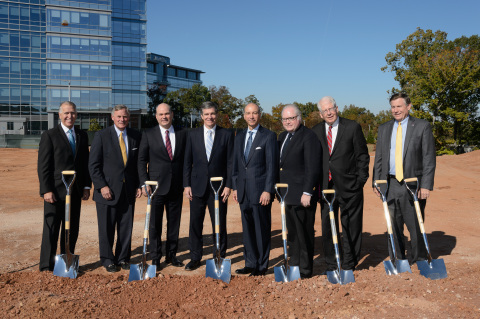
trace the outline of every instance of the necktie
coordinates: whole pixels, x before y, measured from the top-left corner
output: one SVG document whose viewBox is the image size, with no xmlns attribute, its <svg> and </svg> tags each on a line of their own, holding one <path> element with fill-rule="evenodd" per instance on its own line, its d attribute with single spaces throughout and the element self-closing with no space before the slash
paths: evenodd
<svg viewBox="0 0 480 319">
<path fill-rule="evenodd" d="M 119 142 L 121 151 L 124 164 L 124 166 L 126 166 L 127 158 L 126 147 L 125 142 L 123 138 L 123 132 L 121 132 L 119 136 Z"/>
<path fill-rule="evenodd" d="M 72 149 L 73 154 L 75 157 L 75 141 L 73 135 L 73 130 L 71 129 L 67 131 L 67 135 L 69 142 L 70 145 Z"/>
<path fill-rule="evenodd" d="M 395 158 L 395 176 L 399 183 L 400 182 L 404 179 L 403 172 L 403 159 L 402 161 L 403 156 L 402 137 L 402 129 L 400 121 L 398 124 L 396 139 Z"/>
<path fill-rule="evenodd" d="M 253 133 L 252 131 L 248 131 L 249 135 L 247 142 L 247 144 L 246 146 L 244 155 L 245 159 L 245 161 L 247 161 L 252 144 L 253 141 L 252 140 Z"/>
<path fill-rule="evenodd" d="M 208 130 L 207 133 L 206 150 L 207 160 L 211 159 L 210 158 L 211 153 L 213 144 L 213 134 L 212 130 Z"/>
<path fill-rule="evenodd" d="M 169 136 L 169 132 L 167 129 L 165 132 L 165 142 L 167 151 L 169 156 L 172 161 L 173 159 L 173 155 L 171 143 Z"/>
<path fill-rule="evenodd" d="M 332 139 L 333 141 L 332 134 L 332 125 L 330 125 L 329 128 L 327 137 L 329 153 L 331 156 L 333 146 L 332 145 Z M 332 179 L 331 171 L 329 169 L 329 181 L 333 180 Z"/>
<path fill-rule="evenodd" d="M 290 133 L 289 132 L 285 141 L 282 149 L 281 156 L 281 158 L 283 154 L 287 147 L 287 146 L 291 139 L 293 135 Z"/>
</svg>

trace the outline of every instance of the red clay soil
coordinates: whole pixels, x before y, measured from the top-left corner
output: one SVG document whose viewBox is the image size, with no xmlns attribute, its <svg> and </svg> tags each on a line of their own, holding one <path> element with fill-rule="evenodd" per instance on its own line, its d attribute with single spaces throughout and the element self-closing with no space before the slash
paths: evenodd
<svg viewBox="0 0 480 319">
<path fill-rule="evenodd" d="M 38 194 L 38 181 L 36 175 L 37 150 L 0 149 L 0 311 L 3 317 L 69 317 L 78 318 L 103 317 L 132 318 L 170 318 L 252 318 L 383 318 L 480 318 L 480 266 L 479 203 L 480 151 L 462 155 L 438 157 L 435 188 L 427 204 L 425 225 L 433 257 L 445 261 L 449 278 L 438 280 L 430 280 L 420 275 L 415 265 L 410 273 L 387 277 L 382 263 L 388 256 L 382 205 L 380 200 L 374 196 L 368 181 L 365 191 L 363 257 L 355 274 L 355 283 L 343 286 L 330 284 L 320 273 L 325 270 L 322 249 L 320 217 L 317 210 L 314 278 L 288 283 L 275 283 L 272 269 L 282 262 L 281 228 L 278 203 L 273 205 L 272 246 L 269 273 L 264 277 L 250 278 L 233 274 L 230 285 L 205 277 L 205 262 L 212 254 L 211 226 L 206 222 L 204 229 L 204 257 L 200 268 L 192 272 L 163 264 L 155 279 L 128 283 L 128 270 L 111 275 L 100 266 L 98 254 L 98 235 L 95 207 L 91 199 L 83 205 L 79 239 L 76 252 L 80 257 L 80 273 L 77 279 L 59 278 L 50 273 L 38 271 L 38 263 L 44 205 Z M 232 272 L 243 266 L 240 212 L 238 206 L 230 203 L 228 215 L 228 227 L 229 239 L 227 256 L 232 262 Z M 142 197 L 137 203 L 132 242 L 134 264 L 140 262 L 146 200 Z M 188 241 L 189 204 L 185 200 L 183 209 L 178 258 L 185 262 L 189 262 Z"/>
</svg>

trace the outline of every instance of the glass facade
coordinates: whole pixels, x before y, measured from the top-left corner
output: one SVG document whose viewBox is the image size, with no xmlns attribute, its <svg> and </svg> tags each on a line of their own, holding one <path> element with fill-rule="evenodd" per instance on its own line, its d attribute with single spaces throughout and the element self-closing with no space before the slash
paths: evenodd
<svg viewBox="0 0 480 319">
<path fill-rule="evenodd" d="M 139 116 L 147 108 L 146 97 L 147 67 L 146 58 L 146 0 L 82 0 L 76 1 L 60 0 L 31 0 L 15 1 L 0 1 L 0 134 L 26 134 L 37 135 L 58 123 L 58 109 L 60 102 L 70 99 L 76 104 L 79 115 L 77 122 L 82 129 L 88 129 L 91 118 L 96 118 L 103 127 L 109 125 L 111 107 L 116 104 L 125 104 Z M 23 125 L 14 124 L 16 130 L 11 130 L 13 122 L 23 121 Z M 132 119 L 131 123 L 141 123 L 136 119 Z"/>
</svg>

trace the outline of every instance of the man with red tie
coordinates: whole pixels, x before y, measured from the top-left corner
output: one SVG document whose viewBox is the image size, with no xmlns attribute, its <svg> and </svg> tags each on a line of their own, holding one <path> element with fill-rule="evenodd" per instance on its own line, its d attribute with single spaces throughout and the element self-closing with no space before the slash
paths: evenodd
<svg viewBox="0 0 480 319">
<path fill-rule="evenodd" d="M 335 189 L 336 199 L 334 203 L 334 208 L 337 230 L 338 234 L 338 212 L 340 208 L 340 218 L 342 225 L 342 240 L 338 241 L 342 251 L 341 258 L 341 268 L 347 270 L 354 270 L 360 258 L 362 235 L 363 211 L 364 196 L 363 187 L 368 178 L 369 156 L 366 141 L 360 125 L 354 121 L 339 117 L 336 102 L 331 96 L 325 96 L 318 103 L 318 108 L 324 123 L 317 124 L 313 129 L 322 144 L 323 153 L 321 189 Z M 329 207 L 320 198 L 322 210 L 322 239 L 327 267 L 327 271 L 331 271 L 337 268 L 329 216 Z"/>
<path fill-rule="evenodd" d="M 183 199 L 183 173 L 184 157 L 187 135 L 187 131 L 182 129 L 174 129 L 172 123 L 174 115 L 169 104 L 162 103 L 157 106 L 156 117 L 159 125 L 144 131 L 139 149 L 138 166 L 139 179 L 143 185 L 146 181 L 158 181 L 158 190 L 153 198 L 149 232 L 149 250 L 151 254 L 152 262 L 159 270 L 162 254 L 162 245 L 161 241 L 163 214 L 166 210 L 167 232 L 165 252 L 165 263 L 181 268 L 184 264 L 176 258 Z M 142 189 L 145 196 L 148 194 Z M 147 185 L 147 191 L 151 191 Z"/>
</svg>

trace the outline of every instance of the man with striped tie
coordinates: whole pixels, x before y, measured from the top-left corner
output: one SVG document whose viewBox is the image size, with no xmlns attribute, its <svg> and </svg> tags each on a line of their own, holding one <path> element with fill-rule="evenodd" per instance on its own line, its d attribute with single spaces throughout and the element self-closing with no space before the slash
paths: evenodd
<svg viewBox="0 0 480 319">
<path fill-rule="evenodd" d="M 331 96 L 325 96 L 318 103 L 318 108 L 324 123 L 317 124 L 313 129 L 322 144 L 323 153 L 321 189 L 336 189 L 336 200 L 334 204 L 334 208 L 337 230 L 339 235 L 338 209 L 340 209 L 340 218 L 342 226 L 342 235 L 339 244 L 342 252 L 341 257 L 341 268 L 347 270 L 354 270 L 358 263 L 360 258 L 362 237 L 363 209 L 364 200 L 363 187 L 368 178 L 369 158 L 367 144 L 360 125 L 354 121 L 339 117 L 336 102 Z M 332 240 L 331 229 L 329 217 L 329 209 L 320 196 L 322 223 L 322 238 L 327 267 L 326 271 L 331 271 L 337 269 L 334 247 Z"/>
<path fill-rule="evenodd" d="M 227 211 L 227 202 L 232 186 L 232 167 L 234 148 L 234 133 L 216 124 L 218 108 L 214 102 L 208 101 L 201 104 L 201 115 L 204 125 L 191 131 L 187 139 L 185 154 L 183 185 L 185 189 L 185 195 L 190 201 L 190 219 L 189 244 L 191 260 L 186 266 L 185 270 L 196 270 L 201 264 L 203 245 L 202 231 L 207 205 L 212 225 L 212 235 L 215 243 L 214 225 L 215 221 L 214 193 L 210 185 L 210 177 L 223 177 L 223 185 L 219 192 L 220 200 L 219 206 L 220 218 L 220 254 L 223 259 L 226 255 L 227 243 L 226 217 Z"/>
<path fill-rule="evenodd" d="M 183 174 L 184 156 L 187 137 L 187 130 L 176 128 L 172 125 L 174 114 L 169 104 L 161 103 L 156 107 L 156 118 L 159 125 L 149 129 L 143 133 L 139 149 L 138 164 L 138 171 L 141 185 L 148 181 L 158 181 L 158 188 L 156 194 L 153 198 L 149 232 L 149 250 L 151 255 L 152 263 L 160 270 L 160 260 L 162 256 L 162 244 L 161 239 L 163 214 L 166 210 L 167 228 L 165 255 L 165 263 L 179 268 L 185 265 L 176 257 L 183 200 Z M 143 195 L 147 196 L 146 191 L 142 188 Z M 147 191 L 150 192 L 150 186 L 147 186 Z"/>
</svg>

